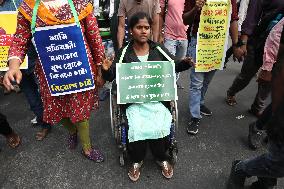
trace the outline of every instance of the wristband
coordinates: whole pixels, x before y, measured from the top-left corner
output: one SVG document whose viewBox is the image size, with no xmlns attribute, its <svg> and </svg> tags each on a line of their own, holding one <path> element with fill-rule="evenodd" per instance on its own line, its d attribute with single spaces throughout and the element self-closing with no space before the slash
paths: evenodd
<svg viewBox="0 0 284 189">
<path fill-rule="evenodd" d="M 247 41 L 239 40 L 238 43 L 239 46 L 242 46 L 247 44 Z"/>
</svg>

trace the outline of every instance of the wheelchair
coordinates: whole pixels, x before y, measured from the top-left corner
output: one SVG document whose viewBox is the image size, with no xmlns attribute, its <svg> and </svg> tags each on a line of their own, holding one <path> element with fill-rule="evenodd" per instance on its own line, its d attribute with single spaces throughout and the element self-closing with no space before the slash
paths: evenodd
<svg viewBox="0 0 284 189">
<path fill-rule="evenodd" d="M 127 129 L 128 127 L 127 122 L 127 118 L 125 112 L 121 106 L 121 105 L 117 104 L 117 86 L 115 80 L 112 83 L 110 91 L 110 108 L 111 124 L 112 134 L 119 150 L 119 162 L 120 166 L 124 166 L 126 164 L 127 156 Z M 172 165 L 175 165 L 177 161 L 178 148 L 177 146 L 176 133 L 178 126 L 178 116 L 177 105 L 176 101 L 170 101 L 170 110 L 172 117 L 171 127 L 169 140 L 170 146 L 168 152 L 168 154 L 171 160 Z"/>
</svg>

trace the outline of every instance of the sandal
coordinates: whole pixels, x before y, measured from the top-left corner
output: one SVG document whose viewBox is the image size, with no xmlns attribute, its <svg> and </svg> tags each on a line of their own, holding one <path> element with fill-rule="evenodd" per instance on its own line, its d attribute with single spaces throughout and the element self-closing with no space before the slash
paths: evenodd
<svg viewBox="0 0 284 189">
<path fill-rule="evenodd" d="M 89 152 L 89 154 L 87 154 L 83 151 L 85 150 L 82 150 L 82 154 L 87 158 L 92 161 L 97 162 L 95 163 L 100 163 L 104 161 L 104 158 L 102 153 L 98 150 L 94 148 L 92 148 Z"/>
<path fill-rule="evenodd" d="M 36 139 L 37 141 L 41 141 L 47 136 L 50 131 L 50 129 L 44 129 L 40 130 L 40 131 L 36 133 Z"/>
<path fill-rule="evenodd" d="M 237 104 L 237 103 L 236 99 L 234 95 L 232 96 L 228 94 L 227 93 L 226 101 L 229 106 L 233 106 Z"/>
<path fill-rule="evenodd" d="M 18 134 L 17 136 L 17 134 L 13 132 L 12 134 L 6 136 L 7 142 L 7 143 L 11 148 L 15 148 L 19 146 L 21 142 L 21 140 L 19 136 Z"/>
<path fill-rule="evenodd" d="M 160 167 L 161 167 L 162 173 L 163 176 L 168 179 L 172 178 L 173 174 L 173 166 L 167 161 L 158 162 L 160 161 L 157 162 Z"/>
<path fill-rule="evenodd" d="M 68 148 L 71 150 L 75 149 L 77 147 L 78 143 L 77 133 L 73 134 L 69 134 L 68 141 Z"/>
<path fill-rule="evenodd" d="M 128 175 L 131 181 L 135 182 L 139 179 L 140 175 L 140 169 L 143 163 L 143 161 L 139 162 L 141 163 L 133 163 L 128 172 Z"/>
</svg>

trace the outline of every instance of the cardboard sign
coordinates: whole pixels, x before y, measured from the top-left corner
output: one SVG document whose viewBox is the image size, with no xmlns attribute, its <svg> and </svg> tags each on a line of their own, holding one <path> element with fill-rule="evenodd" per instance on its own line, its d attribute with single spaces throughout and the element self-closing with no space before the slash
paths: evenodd
<svg viewBox="0 0 284 189">
<path fill-rule="evenodd" d="M 133 103 L 155 102 L 160 101 L 164 101 L 177 100 L 176 80 L 174 63 L 165 61 L 159 62 L 149 61 L 151 62 L 120 63 L 116 63 L 116 72 L 117 90 L 118 104 Z"/>
<path fill-rule="evenodd" d="M 229 29 L 231 14 L 231 5 L 230 0 L 207 0 L 203 8 L 202 8 L 199 26 L 197 39 L 196 54 L 196 61 L 195 72 L 207 72 L 218 69 L 223 69 L 224 62 L 228 40 Z"/>
<path fill-rule="evenodd" d="M 5 12 L 0 12 L 0 71 L 7 71 L 8 69 L 7 61 L 8 59 L 8 52 L 13 40 L 13 34 L 15 33 L 17 24 L 17 12 L 13 11 L 9 11 Z M 20 69 L 27 69 L 28 67 L 28 65 L 27 56 L 22 64 L 21 63 Z"/>
<path fill-rule="evenodd" d="M 56 96 L 75 93 L 89 90 L 95 88 L 95 86 L 90 66 L 88 59 L 84 40 L 83 39 L 83 35 L 80 27 L 75 24 L 68 25 L 61 25 L 37 28 L 36 29 L 33 40 L 41 62 L 50 91 L 52 96 Z"/>
</svg>

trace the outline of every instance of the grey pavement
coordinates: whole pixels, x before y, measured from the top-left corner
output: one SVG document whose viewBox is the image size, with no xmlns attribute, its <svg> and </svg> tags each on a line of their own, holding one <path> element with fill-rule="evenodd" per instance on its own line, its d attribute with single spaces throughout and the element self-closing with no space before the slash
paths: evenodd
<svg viewBox="0 0 284 189">
<path fill-rule="evenodd" d="M 67 150 L 67 131 L 60 126 L 54 126 L 52 131 L 44 141 L 39 142 L 35 140 L 35 133 L 39 128 L 29 125 L 33 115 L 28 106 L 23 94 L 13 94 L 5 96 L 0 92 L 0 111 L 6 115 L 11 125 L 22 138 L 22 145 L 15 150 L 8 148 L 4 137 L 0 136 L 0 145 L 2 149 L 0 153 L 0 188 L 8 189 L 19 188 L 107 188 L 135 188 L 140 189 L 145 188 L 162 189 L 166 188 L 185 189 L 224 189 L 228 177 L 232 160 L 248 158 L 265 152 L 265 148 L 252 152 L 247 145 L 248 124 L 256 119 L 247 113 L 247 111 L 254 98 L 256 87 L 255 78 L 248 87 L 237 95 L 238 104 L 234 107 L 227 106 L 224 100 L 227 89 L 240 69 L 240 64 L 230 62 L 226 70 L 218 72 L 214 78 L 207 93 L 206 104 L 213 112 L 213 116 L 202 119 L 199 134 L 194 137 L 188 135 L 185 129 L 189 120 L 188 105 L 188 71 L 181 74 L 181 80 L 186 89 L 178 91 L 179 97 L 178 105 L 179 115 L 179 125 L 177 136 L 179 149 L 178 162 L 175 167 L 174 176 L 171 180 L 164 179 L 159 168 L 154 162 L 152 156 L 148 155 L 142 168 L 140 180 L 136 183 L 129 181 L 127 174 L 127 167 L 120 167 L 118 161 L 118 151 L 111 133 L 109 110 L 109 100 L 102 102 L 99 110 L 93 113 L 90 123 L 91 127 L 91 137 L 95 145 L 102 150 L 106 158 L 105 162 L 98 164 L 90 161 L 82 156 L 80 147 L 73 151 Z M 278 188 L 284 188 L 284 182 L 280 178 Z M 256 179 L 250 178 L 247 185 Z M 243 119 L 236 119 L 242 115 Z"/>
</svg>

